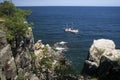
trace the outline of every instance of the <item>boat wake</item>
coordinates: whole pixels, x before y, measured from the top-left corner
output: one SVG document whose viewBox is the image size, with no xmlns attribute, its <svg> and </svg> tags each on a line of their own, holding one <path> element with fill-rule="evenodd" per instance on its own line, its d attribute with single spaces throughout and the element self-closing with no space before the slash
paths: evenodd
<svg viewBox="0 0 120 80">
<path fill-rule="evenodd" d="M 68 42 L 61 41 L 60 43 L 59 41 L 59 44 L 64 45 Z"/>
</svg>

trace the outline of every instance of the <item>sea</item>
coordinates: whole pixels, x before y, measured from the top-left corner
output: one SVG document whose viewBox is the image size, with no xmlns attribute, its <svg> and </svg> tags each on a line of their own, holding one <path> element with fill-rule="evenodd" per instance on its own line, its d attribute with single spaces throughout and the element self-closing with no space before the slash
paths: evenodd
<svg viewBox="0 0 120 80">
<path fill-rule="evenodd" d="M 74 69 L 79 73 L 80 73 L 83 67 L 85 61 L 88 55 L 90 46 L 92 45 L 93 41 L 99 39 L 103 38 L 106 39 L 110 39 L 114 41 L 117 49 L 120 49 L 120 7 L 102 7 L 76 6 L 37 6 L 33 7 L 21 7 L 19 8 L 30 10 L 32 11 L 32 14 L 27 18 L 29 22 L 33 22 L 34 23 L 33 30 L 35 41 L 35 42 L 40 39 L 45 44 L 50 44 L 50 46 L 52 46 L 57 42 L 65 41 L 68 48 L 68 49 L 64 54 Z M 67 32 L 63 31 L 66 26 L 79 30 L 79 33 L 75 34 L 76 33 Z"/>
</svg>

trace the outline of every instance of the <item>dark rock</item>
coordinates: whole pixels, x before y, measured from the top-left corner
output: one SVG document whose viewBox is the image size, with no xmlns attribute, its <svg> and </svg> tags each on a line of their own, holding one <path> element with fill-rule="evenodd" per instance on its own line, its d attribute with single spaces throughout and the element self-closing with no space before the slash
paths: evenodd
<svg viewBox="0 0 120 80">
<path fill-rule="evenodd" d="M 100 79 L 98 80 L 120 80 L 120 63 L 119 65 L 120 61 L 120 50 L 116 49 L 115 50 L 115 45 L 113 41 L 111 40 L 103 39 L 98 40 L 94 41 L 90 49 L 90 51 L 89 56 L 84 65 L 84 67 L 82 73 L 83 75 L 87 76 L 96 77 Z"/>
<path fill-rule="evenodd" d="M 90 76 L 97 76 L 97 68 L 99 67 L 97 67 L 95 62 L 93 62 L 86 60 L 84 64 L 84 67 L 81 74 L 85 76 L 89 75 Z"/>
<path fill-rule="evenodd" d="M 101 62 L 99 67 L 98 70 L 98 75 L 100 79 L 101 80 L 120 80 L 120 76 L 119 78 L 120 72 L 120 64 L 119 66 L 118 61 L 113 61 L 106 57 L 107 56 L 102 56 L 101 61 L 103 62 Z"/>
<path fill-rule="evenodd" d="M 1 73 L 3 74 L 1 75 L 5 75 L 6 79 L 12 79 L 13 80 L 15 78 L 16 74 L 16 66 L 14 61 L 14 57 L 12 57 L 12 53 L 10 45 L 7 45 L 7 46 L 3 48 L 0 52 L 0 64 L 1 62 L 0 66 L 1 64 L 0 69 L 2 69 Z"/>
</svg>

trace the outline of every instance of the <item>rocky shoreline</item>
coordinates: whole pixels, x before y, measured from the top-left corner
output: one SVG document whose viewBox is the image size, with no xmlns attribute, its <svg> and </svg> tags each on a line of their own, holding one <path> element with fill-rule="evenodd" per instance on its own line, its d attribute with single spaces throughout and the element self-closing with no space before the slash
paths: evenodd
<svg viewBox="0 0 120 80">
<path fill-rule="evenodd" d="M 48 44 L 43 44 L 41 39 L 36 42 L 38 43 L 34 43 L 34 38 L 32 30 L 32 28 L 28 26 L 32 26 L 32 24 L 29 24 L 26 20 L 26 18 L 30 15 L 31 11 L 27 11 L 19 9 L 16 8 L 12 2 L 6 1 L 2 2 L 4 3 L 0 3 L 0 80 L 120 80 L 120 49 L 116 49 L 115 43 L 111 40 L 106 39 L 102 39 L 94 40 L 92 45 L 91 46 L 88 54 L 88 58 L 86 60 L 81 74 L 76 74 L 72 67 L 71 66 L 68 62 L 66 57 L 64 56 L 63 51 L 67 51 L 67 46 L 64 46 L 65 42 L 56 43 L 53 48 Z M 62 45 L 63 46 L 65 47 L 63 49 Z"/>
<path fill-rule="evenodd" d="M 67 60 L 64 55 L 56 51 L 51 47 L 50 48 L 49 44 L 43 44 L 41 40 L 38 40 L 37 43 L 34 44 L 34 38 L 31 27 L 30 30 L 29 34 L 27 34 L 25 39 L 23 40 L 25 41 L 20 42 L 19 47 L 15 50 L 13 50 L 12 51 L 10 43 L 9 45 L 6 39 L 6 33 L 0 30 L 0 46 L 1 44 L 0 51 L 0 79 L 3 80 L 89 80 L 93 79 L 97 80 L 120 80 L 119 73 L 120 75 L 120 51 L 119 49 L 115 49 L 115 43 L 111 40 L 106 39 L 102 39 L 94 40 L 92 45 L 90 48 L 89 54 L 87 59 L 85 62 L 84 67 L 82 71 L 82 74 L 78 75 L 75 74 L 71 66 L 67 62 Z"/>
<path fill-rule="evenodd" d="M 64 80 L 68 79 L 71 80 L 76 80 L 77 78 L 73 75 L 73 71 L 71 67 L 67 62 L 67 59 L 61 54 L 52 49 L 48 44 L 44 45 L 41 40 L 37 40 L 39 41 L 34 45 L 34 38 L 32 33 L 32 29 L 30 28 L 29 28 L 30 30 L 29 35 L 25 35 L 28 36 L 23 40 L 25 41 L 21 41 L 18 48 L 16 50 L 12 50 L 11 47 L 10 43 L 9 45 L 6 39 L 6 34 L 2 31 L 0 31 L 0 42 L 1 46 L 0 51 L 0 79 L 3 80 Z"/>
<path fill-rule="evenodd" d="M 87 77 L 89 76 L 90 77 L 96 77 L 100 80 L 120 80 L 120 76 L 119 78 L 120 72 L 120 50 L 115 48 L 115 44 L 112 40 L 104 39 L 97 39 L 99 40 L 94 40 L 92 46 L 90 48 L 89 55 L 86 61 L 85 62 L 84 67 L 82 72 L 82 76 L 83 75 Z"/>
</svg>

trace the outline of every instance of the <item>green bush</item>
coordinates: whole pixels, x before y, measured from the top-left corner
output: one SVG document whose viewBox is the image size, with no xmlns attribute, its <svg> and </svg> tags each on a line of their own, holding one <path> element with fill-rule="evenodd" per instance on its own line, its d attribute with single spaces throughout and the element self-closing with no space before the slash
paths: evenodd
<svg viewBox="0 0 120 80">
<path fill-rule="evenodd" d="M 30 28 L 31 24 L 25 23 L 26 19 L 31 13 L 31 11 L 27 10 L 22 10 L 15 7 L 13 3 L 6 1 L 4 3 L 0 3 L 0 17 L 4 18 L 5 19 L 4 26 L 5 26 L 3 30 L 5 30 L 5 31 L 7 35 L 7 39 L 10 44 L 13 44 L 13 43 L 15 40 L 16 44 L 15 42 L 14 45 L 15 43 L 17 48 L 21 40 L 23 40 L 26 36 L 26 35 L 28 32 L 29 31 L 28 28 L 29 26 Z"/>
<path fill-rule="evenodd" d="M 31 56 L 34 61 L 37 57 L 34 53 L 31 53 Z"/>
<path fill-rule="evenodd" d="M 96 78 L 92 78 L 89 80 L 99 80 Z"/>
<path fill-rule="evenodd" d="M 10 15 L 14 14 L 14 13 L 16 9 L 16 8 L 13 3 L 12 3 L 8 1 L 3 2 L 5 3 L 0 3 L 0 17 L 6 16 L 10 16 Z"/>
<path fill-rule="evenodd" d="M 40 64 L 45 66 L 46 69 L 50 69 L 52 66 L 52 61 L 51 57 L 47 56 L 44 56 L 41 60 Z"/>
<path fill-rule="evenodd" d="M 24 80 L 24 76 L 22 74 L 18 74 L 17 80 Z"/>
</svg>

